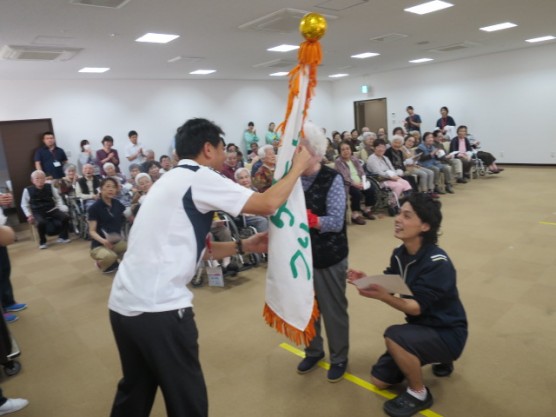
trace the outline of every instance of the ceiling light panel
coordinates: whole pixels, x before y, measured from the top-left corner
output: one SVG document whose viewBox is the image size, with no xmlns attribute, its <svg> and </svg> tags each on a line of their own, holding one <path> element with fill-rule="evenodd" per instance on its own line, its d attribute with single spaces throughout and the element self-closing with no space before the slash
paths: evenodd
<svg viewBox="0 0 556 417">
<path fill-rule="evenodd" d="M 488 32 L 490 32 L 502 30 L 512 28 L 517 26 L 516 24 L 509 22 L 505 22 L 503 23 L 497 24 L 481 28 L 480 29 L 480 30 Z"/>
<path fill-rule="evenodd" d="M 288 75 L 288 72 L 278 72 L 269 74 L 270 76 L 274 76 L 278 77 L 280 76 L 284 76 Z"/>
<path fill-rule="evenodd" d="M 337 73 L 339 74 L 335 74 L 329 75 L 329 78 L 340 78 L 349 76 L 349 74 L 343 73 Z"/>
<path fill-rule="evenodd" d="M 366 53 L 355 54 L 357 55 L 352 55 L 351 58 L 362 59 L 364 59 L 380 55 L 379 53 L 369 52 L 364 52 Z"/>
<path fill-rule="evenodd" d="M 195 75 L 206 75 L 211 74 L 215 72 L 216 72 L 216 70 L 208 69 L 200 69 L 191 72 L 188 74 Z"/>
<path fill-rule="evenodd" d="M 438 0 L 428 2 L 419 5 L 404 9 L 407 12 L 423 15 L 441 10 L 454 6 L 453 4 L 446 2 Z"/>
<path fill-rule="evenodd" d="M 546 41 L 552 40 L 556 39 L 556 37 L 551 35 L 547 35 L 549 36 L 545 36 L 529 39 L 525 42 L 534 43 Z"/>
<path fill-rule="evenodd" d="M 431 58 L 422 58 L 418 59 L 408 61 L 411 63 L 421 63 L 428 62 L 434 60 Z"/>
<path fill-rule="evenodd" d="M 110 68 L 102 67 L 85 67 L 81 69 L 77 72 L 84 73 L 102 73 L 106 72 L 110 70 Z"/>
<path fill-rule="evenodd" d="M 296 45 L 282 44 L 275 47 L 270 48 L 266 49 L 269 51 L 276 52 L 288 52 L 290 51 L 299 49 L 299 46 Z"/>
<path fill-rule="evenodd" d="M 165 44 L 170 42 L 180 37 L 178 36 L 180 35 L 166 34 L 148 33 L 136 39 L 136 42 L 155 43 Z"/>
</svg>

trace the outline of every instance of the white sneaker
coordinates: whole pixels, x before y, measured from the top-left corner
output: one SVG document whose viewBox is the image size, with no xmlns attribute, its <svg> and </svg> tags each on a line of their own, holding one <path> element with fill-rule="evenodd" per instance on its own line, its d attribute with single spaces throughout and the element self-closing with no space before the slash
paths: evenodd
<svg viewBox="0 0 556 417">
<path fill-rule="evenodd" d="M 69 239 L 59 238 L 55 241 L 58 243 L 61 243 L 66 244 L 71 242 L 71 240 Z"/>
<path fill-rule="evenodd" d="M 3 415 L 15 412 L 22 409 L 28 405 L 29 401 L 25 399 L 18 398 L 16 399 L 7 399 L 7 401 L 1 406 L 0 407 L 0 415 Z"/>
<path fill-rule="evenodd" d="M 39 247 L 39 249 L 47 249 L 48 245 L 47 247 L 47 244 L 40 244 Z"/>
</svg>

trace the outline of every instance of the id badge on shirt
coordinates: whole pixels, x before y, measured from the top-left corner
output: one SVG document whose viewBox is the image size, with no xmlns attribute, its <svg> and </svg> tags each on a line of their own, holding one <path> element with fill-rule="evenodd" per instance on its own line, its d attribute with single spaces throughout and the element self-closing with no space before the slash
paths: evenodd
<svg viewBox="0 0 556 417">
<path fill-rule="evenodd" d="M 57 168 L 57 167 L 61 167 L 62 166 L 60 162 L 58 161 L 54 161 L 53 164 L 53 166 Z"/>
</svg>

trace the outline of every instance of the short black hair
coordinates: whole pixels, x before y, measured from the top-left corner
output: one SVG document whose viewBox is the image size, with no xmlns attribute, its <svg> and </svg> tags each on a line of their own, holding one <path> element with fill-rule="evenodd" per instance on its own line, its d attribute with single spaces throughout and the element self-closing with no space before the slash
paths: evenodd
<svg viewBox="0 0 556 417">
<path fill-rule="evenodd" d="M 113 143 L 114 141 L 114 139 L 109 135 L 105 135 L 107 136 L 104 136 L 101 142 L 102 143 L 109 142 Z"/>
<path fill-rule="evenodd" d="M 375 148 L 381 145 L 386 145 L 386 144 L 385 140 L 381 138 L 378 138 L 373 141 L 373 147 Z"/>
<path fill-rule="evenodd" d="M 424 244 L 437 244 L 439 232 L 442 220 L 441 205 L 440 201 L 436 200 L 424 193 L 413 193 L 406 197 L 400 200 L 400 206 L 407 202 L 410 204 L 416 214 L 422 222 L 428 224 L 430 228 L 428 231 L 420 233 L 422 235 Z"/>
<path fill-rule="evenodd" d="M 134 136 L 138 136 L 138 135 L 137 131 L 133 130 L 130 130 L 128 133 L 128 137 Z"/>
<path fill-rule="evenodd" d="M 440 111 L 445 110 L 448 114 L 449 112 L 449 111 L 448 107 L 444 106 L 442 106 L 440 110 L 442 110 Z"/>
<path fill-rule="evenodd" d="M 143 169 L 142 171 L 146 173 L 153 167 L 151 166 L 157 166 L 160 170 L 161 166 L 160 163 L 158 161 L 154 160 L 149 160 L 144 163 L 142 167 Z"/>
<path fill-rule="evenodd" d="M 181 126 L 177 130 L 175 137 L 175 149 L 177 154 L 180 159 L 192 159 L 198 156 L 201 152 L 206 142 L 208 142 L 215 147 L 224 142 L 223 138 L 220 136 L 224 134 L 221 128 L 214 123 L 204 118 L 194 118 L 187 121 Z"/>
<path fill-rule="evenodd" d="M 80 145 L 81 150 L 83 151 L 84 144 L 85 145 L 89 144 L 89 141 L 86 139 L 82 139 L 84 140 L 81 140 Z"/>
<path fill-rule="evenodd" d="M 401 135 L 403 135 L 404 131 L 402 127 L 396 127 L 393 129 L 393 133 L 391 134 L 395 135 L 398 133 L 396 133 L 398 130 L 401 131 Z"/>
<path fill-rule="evenodd" d="M 171 158 L 167 155 L 163 155 L 161 156 L 160 156 L 159 160 L 160 164 L 164 158 L 169 158 L 167 159 Z"/>
<path fill-rule="evenodd" d="M 408 106 L 407 105 L 406 110 L 414 110 L 413 106 Z"/>
<path fill-rule="evenodd" d="M 467 126 L 465 125 L 461 125 L 457 127 L 457 131 L 458 133 L 460 129 L 464 129 L 468 130 Z"/>
<path fill-rule="evenodd" d="M 248 126 L 254 126 L 254 122 L 250 121 L 249 123 L 248 121 Z"/>
<path fill-rule="evenodd" d="M 54 136 L 54 133 L 50 131 L 45 131 L 42 135 L 42 140 L 44 140 L 45 136 L 50 135 Z"/>
<path fill-rule="evenodd" d="M 439 129 L 437 129 L 433 131 L 433 135 L 435 138 L 438 137 L 441 132 L 441 130 Z"/>
<path fill-rule="evenodd" d="M 106 177 L 102 179 L 101 179 L 99 187 L 102 188 L 106 183 L 110 181 L 113 182 L 114 186 L 117 188 L 119 188 L 119 184 L 120 185 L 116 179 L 112 177 Z"/>
</svg>

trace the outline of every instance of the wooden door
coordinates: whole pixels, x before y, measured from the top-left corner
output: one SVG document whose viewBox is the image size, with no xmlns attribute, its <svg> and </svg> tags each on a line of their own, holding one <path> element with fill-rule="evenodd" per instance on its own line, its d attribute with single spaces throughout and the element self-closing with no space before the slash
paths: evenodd
<svg viewBox="0 0 556 417">
<path fill-rule="evenodd" d="M 385 97 L 380 99 L 374 99 L 354 102 L 355 125 L 360 133 L 363 127 L 369 127 L 370 131 L 375 132 L 381 127 L 388 130 L 387 121 L 387 102 Z"/>
<path fill-rule="evenodd" d="M 30 176 L 34 169 L 34 163 L 33 159 L 35 150 L 42 145 L 42 134 L 47 131 L 53 131 L 52 119 L 34 119 L 30 120 L 0 121 L 0 140 L 2 141 L 3 155 L 0 153 L 0 158 L 4 158 L 3 163 L 7 168 L 7 172 L 13 188 L 14 205 L 16 206 L 20 222 L 25 222 L 26 218 L 20 208 L 21 197 L 24 188 L 31 184 Z"/>
</svg>

